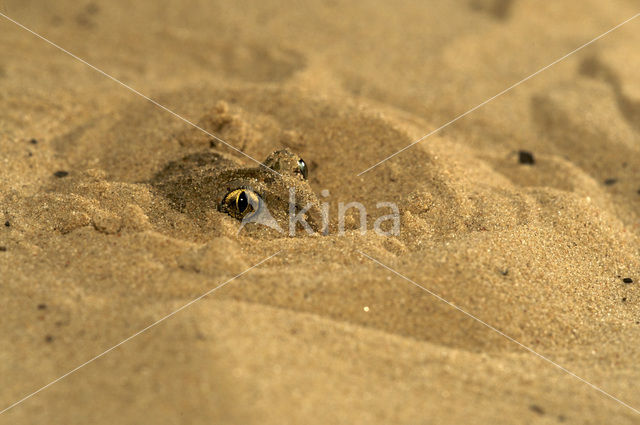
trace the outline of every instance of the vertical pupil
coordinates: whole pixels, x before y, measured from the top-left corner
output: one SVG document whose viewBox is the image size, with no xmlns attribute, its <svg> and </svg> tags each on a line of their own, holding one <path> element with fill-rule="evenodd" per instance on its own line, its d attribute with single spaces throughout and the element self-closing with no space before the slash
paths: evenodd
<svg viewBox="0 0 640 425">
<path fill-rule="evenodd" d="M 237 208 L 240 213 L 244 212 L 247 209 L 248 205 L 248 199 L 245 191 L 242 191 L 239 195 L 237 199 Z"/>
<path fill-rule="evenodd" d="M 298 166 L 300 171 L 303 176 L 304 179 L 306 179 L 308 174 L 306 164 L 301 158 L 299 161 L 298 159 Z"/>
</svg>

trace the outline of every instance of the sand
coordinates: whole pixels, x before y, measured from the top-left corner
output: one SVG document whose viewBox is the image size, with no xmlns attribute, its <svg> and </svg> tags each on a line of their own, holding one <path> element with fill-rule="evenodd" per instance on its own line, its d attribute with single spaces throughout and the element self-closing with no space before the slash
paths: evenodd
<svg viewBox="0 0 640 425">
<path fill-rule="evenodd" d="M 333 226 L 339 202 L 361 201 L 375 220 L 377 202 L 397 202 L 401 221 L 399 236 L 361 235 L 352 216 L 343 235 L 287 237 L 238 233 L 238 222 L 215 211 L 199 221 L 176 210 L 147 183 L 167 163 L 190 153 L 214 149 L 248 166 L 256 164 L 0 16 L 0 313 L 0 409 L 4 409 L 226 281 L 224 286 L 0 415 L 0 424 L 287 424 L 385 424 L 640 423 L 640 250 L 640 86 L 638 82 L 640 19 L 624 26 L 365 174 L 358 173 L 634 15 L 639 5 L 633 0 L 540 2 L 532 0 L 475 0 L 415 2 L 204 2 L 31 2 L 8 0 L 0 3 L 0 11 L 259 160 L 286 146 L 308 161 L 312 189 L 327 190 Z M 360 250 L 496 329 L 491 329 L 361 254 Z M 610 397 L 494 331 L 500 331 L 606 392 Z M 232 281 L 227 281 L 277 252 L 275 256 Z"/>
</svg>

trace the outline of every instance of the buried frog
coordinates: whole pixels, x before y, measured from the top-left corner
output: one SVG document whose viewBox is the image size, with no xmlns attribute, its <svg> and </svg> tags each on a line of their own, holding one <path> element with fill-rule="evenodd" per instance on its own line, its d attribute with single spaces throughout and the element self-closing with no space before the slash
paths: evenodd
<svg viewBox="0 0 640 425">
<path fill-rule="evenodd" d="M 285 149 L 274 152 L 268 156 L 262 164 L 254 167 L 244 167 L 218 153 L 208 152 L 191 154 L 179 160 L 170 162 L 152 178 L 151 184 L 171 202 L 172 206 L 182 212 L 195 218 L 202 217 L 213 209 L 226 214 L 241 222 L 241 229 L 250 223 L 256 223 L 270 227 L 282 233 L 287 232 L 293 236 L 297 229 L 303 228 L 309 233 L 322 231 L 326 229 L 317 198 L 307 181 L 308 171 L 306 163 L 298 156 Z"/>
</svg>

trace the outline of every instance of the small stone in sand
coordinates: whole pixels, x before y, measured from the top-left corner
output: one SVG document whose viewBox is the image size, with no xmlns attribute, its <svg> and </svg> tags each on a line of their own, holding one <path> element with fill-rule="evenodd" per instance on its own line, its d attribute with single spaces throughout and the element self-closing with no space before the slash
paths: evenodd
<svg viewBox="0 0 640 425">
<path fill-rule="evenodd" d="M 34 145 L 38 143 L 39 142 L 35 139 L 32 139 L 31 138 L 30 143 Z"/>
<path fill-rule="evenodd" d="M 49 335 L 46 335 L 45 338 L 45 342 L 50 343 L 53 341 L 53 336 Z"/>
<path fill-rule="evenodd" d="M 56 177 L 61 178 L 68 176 L 69 173 L 66 171 L 61 170 L 54 173 L 55 178 Z"/>
<path fill-rule="evenodd" d="M 6 221 L 5 224 L 6 227 L 10 227 L 10 225 L 11 225 L 9 221 Z"/>
<path fill-rule="evenodd" d="M 523 150 L 519 151 L 519 163 L 522 164 L 531 165 L 535 164 L 535 160 L 533 155 L 532 153 L 527 151 Z"/>
<path fill-rule="evenodd" d="M 604 184 L 608 186 L 610 186 L 616 183 L 617 181 L 617 179 L 615 178 L 609 178 L 605 180 L 604 179 Z"/>
<path fill-rule="evenodd" d="M 38 304 L 37 307 L 39 310 L 43 310 L 47 308 L 46 304 L 42 303 L 40 304 Z"/>
<path fill-rule="evenodd" d="M 5 246 L 0 246 L 0 252 L 4 252 L 8 250 L 7 249 Z"/>
<path fill-rule="evenodd" d="M 629 284 L 633 283 L 633 280 L 634 279 L 626 277 L 628 278 L 623 278 L 622 280 L 625 284 Z"/>
<path fill-rule="evenodd" d="M 540 415 L 544 415 L 545 412 L 543 408 L 535 404 L 533 404 L 529 406 L 530 410 Z"/>
</svg>

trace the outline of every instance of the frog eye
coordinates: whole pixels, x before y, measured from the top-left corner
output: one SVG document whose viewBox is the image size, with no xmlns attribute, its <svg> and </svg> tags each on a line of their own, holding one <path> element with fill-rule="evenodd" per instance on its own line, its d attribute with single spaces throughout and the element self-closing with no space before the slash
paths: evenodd
<svg viewBox="0 0 640 425">
<path fill-rule="evenodd" d="M 260 197 L 254 192 L 248 189 L 238 189 L 231 192 L 224 197 L 222 204 L 222 210 L 237 219 L 242 220 L 247 216 L 256 212 L 258 209 L 260 201 Z"/>
<path fill-rule="evenodd" d="M 304 179 L 306 180 L 308 176 L 308 169 L 306 164 L 303 159 L 299 159 L 297 162 L 299 171 L 300 171 Z"/>
</svg>

